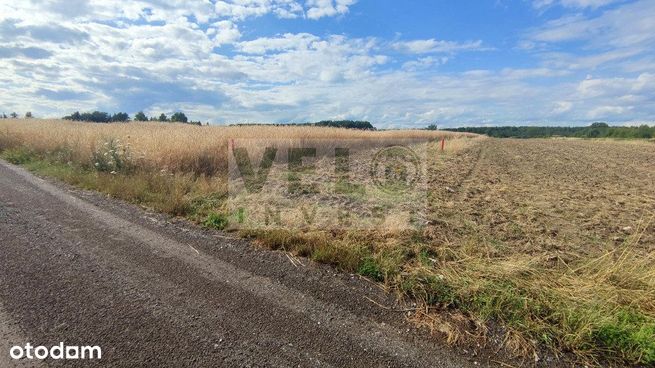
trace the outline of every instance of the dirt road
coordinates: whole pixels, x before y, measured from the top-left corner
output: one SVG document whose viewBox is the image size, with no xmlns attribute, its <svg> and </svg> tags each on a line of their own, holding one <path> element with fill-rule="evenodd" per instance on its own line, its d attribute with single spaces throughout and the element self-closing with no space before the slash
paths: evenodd
<svg viewBox="0 0 655 368">
<path fill-rule="evenodd" d="M 283 253 L 258 250 L 246 241 L 203 230 L 182 221 L 172 220 L 108 198 L 39 179 L 19 168 L 0 161 L 0 366 L 20 366 L 8 357 L 10 346 L 26 344 L 52 346 L 62 342 L 68 345 L 96 345 L 102 347 L 101 361 L 44 361 L 47 366 L 189 366 L 204 367 L 231 366 L 384 367 L 450 367 L 473 366 L 474 362 L 455 353 L 406 323 L 402 312 L 386 310 L 368 300 L 394 308 L 393 300 L 369 282 L 314 264 L 293 265 Z"/>
</svg>

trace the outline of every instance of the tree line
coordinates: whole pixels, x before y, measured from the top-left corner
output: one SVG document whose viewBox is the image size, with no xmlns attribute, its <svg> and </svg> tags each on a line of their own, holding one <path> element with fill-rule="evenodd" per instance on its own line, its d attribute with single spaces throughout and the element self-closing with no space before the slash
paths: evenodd
<svg viewBox="0 0 655 368">
<path fill-rule="evenodd" d="M 306 126 L 327 127 L 331 127 L 351 129 L 364 130 L 377 130 L 370 122 L 366 121 L 360 121 L 344 120 L 338 121 L 327 120 L 313 123 L 281 123 L 271 124 L 249 123 L 244 123 L 230 124 L 233 126 L 258 126 L 262 125 L 271 126 Z"/>
<path fill-rule="evenodd" d="M 637 139 L 646 139 L 655 138 L 655 125 L 651 127 L 647 125 L 618 127 L 616 126 L 610 126 L 606 123 L 598 122 L 586 127 L 562 127 L 518 126 L 488 127 L 476 127 L 448 128 L 443 130 L 458 132 L 464 132 L 482 134 L 498 138 L 539 138 L 562 137 L 589 138 L 614 138 Z"/>
<path fill-rule="evenodd" d="M 148 117 L 142 110 L 134 115 L 133 119 L 126 112 L 118 112 L 113 114 L 101 111 L 83 112 L 76 111 L 70 115 L 65 116 L 61 119 L 74 121 L 100 123 L 121 123 L 133 121 L 140 122 L 144 122 L 148 121 L 155 122 L 166 122 L 191 124 L 200 126 L 203 124 L 199 121 L 190 121 L 183 112 L 176 112 L 169 117 L 163 113 L 158 116 L 154 116 Z M 306 126 L 331 127 L 373 131 L 377 130 L 370 122 L 366 121 L 342 120 L 324 120 L 313 123 L 286 123 L 268 124 L 244 123 L 230 124 L 234 126 L 270 125 L 277 126 Z M 14 112 L 9 115 L 10 118 L 18 118 L 18 114 Z M 31 112 L 27 112 L 24 118 L 31 118 L 33 117 Z M 1 114 L 0 118 L 8 118 L 7 114 Z M 436 125 L 430 127 L 436 130 Z"/>
<path fill-rule="evenodd" d="M 190 121 L 183 112 L 176 112 L 169 117 L 163 113 L 156 117 L 148 117 L 141 111 L 135 114 L 133 121 L 128 114 L 124 112 L 120 112 L 112 114 L 105 112 L 98 111 L 88 112 L 81 112 L 77 111 L 72 114 L 62 118 L 66 120 L 101 123 L 125 122 L 134 121 L 142 122 L 149 121 L 166 122 L 192 124 L 200 126 L 203 124 L 199 121 Z"/>
<path fill-rule="evenodd" d="M 15 112 L 13 112 L 8 116 L 4 113 L 3 112 L 0 116 L 0 119 L 6 119 L 10 118 L 14 119 L 18 118 L 19 115 Z M 33 118 L 33 116 L 31 112 L 26 112 L 24 116 L 25 119 L 29 119 Z"/>
</svg>

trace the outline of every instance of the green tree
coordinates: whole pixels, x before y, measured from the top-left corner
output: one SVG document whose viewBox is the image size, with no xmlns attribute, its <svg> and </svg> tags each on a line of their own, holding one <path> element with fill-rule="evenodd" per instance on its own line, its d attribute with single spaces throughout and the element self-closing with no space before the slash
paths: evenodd
<svg viewBox="0 0 655 368">
<path fill-rule="evenodd" d="M 78 110 L 72 114 L 67 116 L 64 116 L 63 119 L 68 120 L 79 121 L 83 120 L 81 119 L 81 115 Z"/>
<path fill-rule="evenodd" d="M 167 116 L 163 113 L 159 116 L 159 117 L 158 121 L 163 122 L 167 122 L 168 120 Z"/>
<path fill-rule="evenodd" d="M 10 115 L 10 117 L 14 119 L 18 117 L 18 114 L 14 112 L 13 111 Z"/>
<path fill-rule="evenodd" d="M 129 116 L 128 114 L 123 112 L 118 112 L 120 113 L 116 113 L 111 117 L 111 121 L 114 122 L 125 122 L 129 121 Z"/>
<path fill-rule="evenodd" d="M 171 118 L 171 122 L 175 122 L 186 123 L 188 122 L 188 119 L 184 113 L 180 112 L 177 112 L 173 114 Z"/>
<path fill-rule="evenodd" d="M 134 120 L 137 121 L 148 121 L 148 119 L 146 115 L 141 111 L 140 111 L 135 115 Z"/>
<path fill-rule="evenodd" d="M 25 117 L 27 119 L 31 119 L 33 117 L 31 112 L 26 112 Z"/>
<path fill-rule="evenodd" d="M 653 138 L 653 129 L 652 129 L 647 125 L 641 125 L 636 129 L 635 136 L 638 138 Z"/>
<path fill-rule="evenodd" d="M 82 113 L 81 116 L 83 121 L 95 122 L 98 123 L 107 123 L 111 121 L 111 116 L 109 113 L 105 112 L 98 111 L 94 111 L 90 113 Z"/>
</svg>

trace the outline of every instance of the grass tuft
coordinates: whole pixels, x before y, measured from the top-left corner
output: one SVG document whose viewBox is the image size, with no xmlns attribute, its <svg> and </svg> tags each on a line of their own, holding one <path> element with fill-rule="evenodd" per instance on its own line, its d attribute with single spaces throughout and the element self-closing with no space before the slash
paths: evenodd
<svg viewBox="0 0 655 368">
<path fill-rule="evenodd" d="M 224 214 L 214 212 L 209 214 L 203 223 L 204 227 L 212 228 L 218 230 L 224 230 L 228 226 L 229 222 L 227 218 Z"/>
</svg>

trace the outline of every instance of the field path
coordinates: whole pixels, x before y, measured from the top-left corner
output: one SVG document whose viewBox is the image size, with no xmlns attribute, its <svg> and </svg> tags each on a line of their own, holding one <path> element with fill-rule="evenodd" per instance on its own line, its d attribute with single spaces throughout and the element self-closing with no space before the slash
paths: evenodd
<svg viewBox="0 0 655 368">
<path fill-rule="evenodd" d="M 23 170 L 0 161 L 0 336 L 3 340 L 1 366 L 12 366 L 5 346 L 26 344 L 50 346 L 63 342 L 69 345 L 99 345 L 103 351 L 102 361 L 45 362 L 54 366 L 97 366 L 244 367 L 248 366 L 311 367 L 448 367 L 473 366 L 472 362 L 411 327 L 404 319 L 402 312 L 384 309 L 368 300 L 396 309 L 393 299 L 368 282 L 315 264 L 293 265 L 283 253 L 258 250 L 247 241 L 200 229 L 183 221 L 172 220 L 97 194 L 72 189 L 61 184 L 47 182 Z"/>
</svg>

